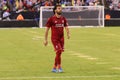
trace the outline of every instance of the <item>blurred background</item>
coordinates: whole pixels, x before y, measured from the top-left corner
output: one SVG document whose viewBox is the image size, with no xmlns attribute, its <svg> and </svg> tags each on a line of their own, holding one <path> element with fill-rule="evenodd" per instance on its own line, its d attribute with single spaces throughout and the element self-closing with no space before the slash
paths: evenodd
<svg viewBox="0 0 120 80">
<path fill-rule="evenodd" d="M 104 12 L 105 18 L 105 26 L 118 26 L 120 25 L 119 21 L 120 15 L 119 11 L 120 9 L 120 0 L 0 0 L 0 25 L 1 23 L 0 27 L 26 27 L 24 26 L 29 27 L 38 27 L 39 25 L 40 11 L 40 7 L 43 6 L 54 6 L 58 4 L 61 4 L 63 6 L 104 6 L 105 14 Z M 106 16 L 110 18 L 106 20 Z"/>
</svg>

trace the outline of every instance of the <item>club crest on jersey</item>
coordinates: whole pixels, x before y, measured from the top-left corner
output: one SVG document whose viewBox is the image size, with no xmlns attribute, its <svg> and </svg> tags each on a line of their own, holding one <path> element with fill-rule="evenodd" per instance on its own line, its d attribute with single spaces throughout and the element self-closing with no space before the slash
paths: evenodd
<svg viewBox="0 0 120 80">
<path fill-rule="evenodd" d="M 62 20 L 62 23 L 64 23 L 64 20 Z"/>
<path fill-rule="evenodd" d="M 57 21 L 54 22 L 57 23 Z"/>
</svg>

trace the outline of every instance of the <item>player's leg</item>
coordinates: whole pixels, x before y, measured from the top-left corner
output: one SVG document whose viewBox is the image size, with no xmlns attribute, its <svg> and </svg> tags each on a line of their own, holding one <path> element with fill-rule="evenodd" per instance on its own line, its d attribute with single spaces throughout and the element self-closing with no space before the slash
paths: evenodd
<svg viewBox="0 0 120 80">
<path fill-rule="evenodd" d="M 60 48 L 60 54 L 59 59 L 58 70 L 59 72 L 63 72 L 61 65 L 61 55 L 64 50 L 64 38 L 63 36 L 60 40 L 60 44 L 59 42 Z"/>
<path fill-rule="evenodd" d="M 62 50 L 61 46 L 60 41 L 57 40 L 55 41 L 56 40 L 52 41 L 56 54 L 55 59 L 54 65 L 53 69 L 56 69 L 58 66 L 58 69 L 61 69 L 61 56 Z"/>
<path fill-rule="evenodd" d="M 61 66 L 61 56 L 62 50 L 60 49 L 62 49 L 60 44 L 59 43 L 57 44 L 56 45 L 55 51 L 56 53 L 55 59 L 54 68 L 58 68 L 56 67 L 60 68 Z"/>
<path fill-rule="evenodd" d="M 56 53 L 54 65 L 52 72 L 57 72 L 56 69 L 58 68 L 59 73 L 60 72 L 64 72 L 62 71 L 61 62 L 61 51 L 59 50 L 57 51 L 56 52 Z"/>
<path fill-rule="evenodd" d="M 57 53 L 58 61 L 57 59 L 58 65 L 57 63 L 58 68 L 58 72 L 63 72 L 61 65 L 61 58 L 62 50 L 60 50 L 55 53 Z"/>
<path fill-rule="evenodd" d="M 57 50 L 59 51 L 56 51 L 56 56 L 57 60 L 56 58 L 57 64 L 58 69 L 61 68 L 61 54 L 62 54 L 61 50 Z"/>
<path fill-rule="evenodd" d="M 58 61 L 57 48 L 58 41 L 56 40 L 52 40 L 52 42 L 54 49 L 56 53 L 54 64 L 52 71 L 53 72 L 57 72 L 56 68 L 57 70 Z"/>
</svg>

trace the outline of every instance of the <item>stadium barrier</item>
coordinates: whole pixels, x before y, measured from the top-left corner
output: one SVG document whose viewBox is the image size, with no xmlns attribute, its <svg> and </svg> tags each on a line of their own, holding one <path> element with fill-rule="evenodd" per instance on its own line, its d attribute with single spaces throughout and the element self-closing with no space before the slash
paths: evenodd
<svg viewBox="0 0 120 80">
<path fill-rule="evenodd" d="M 38 24 L 39 20 L 38 22 L 39 14 L 39 12 L 28 12 L 14 13 L 13 11 L 12 15 L 10 15 L 11 20 L 9 21 L 0 20 L 0 28 L 3 27 L 1 28 L 5 28 L 8 27 L 6 28 L 11 27 L 39 27 L 39 22 Z M 105 20 L 104 23 L 105 21 L 105 26 L 120 26 L 120 12 L 118 11 L 111 10 L 105 9 L 104 13 L 105 11 Z M 23 14 L 22 15 L 24 18 L 25 19 L 21 21 L 17 21 L 16 19 L 19 14 Z M 69 24 L 76 25 L 76 24 L 78 25 L 81 23 L 74 23 L 70 21 L 69 20 Z M 1 14 L 1 10 L 0 12 Z M 67 16 L 69 16 L 68 14 Z M 1 19 L 1 15 L 0 17 Z M 85 23 L 84 21 L 83 23 Z M 95 22 L 94 24 L 96 24 Z"/>
<path fill-rule="evenodd" d="M 9 15 L 10 20 L 7 20 L 4 18 L 0 20 L 0 27 L 4 28 L 8 27 L 6 28 L 11 27 L 38 27 L 39 25 L 38 24 L 39 20 L 38 22 L 39 18 L 38 20 L 39 16 L 39 12 L 31 12 L 25 11 L 27 12 L 22 12 L 18 13 L 14 12 L 11 12 L 10 17 Z M 22 15 L 24 19 L 20 20 L 17 20 L 17 17 L 21 14 Z"/>
<path fill-rule="evenodd" d="M 113 26 L 120 26 L 120 11 L 112 10 L 106 9 L 105 12 L 105 16 L 108 15 L 109 15 L 109 18 L 107 20 L 105 17 L 105 26 L 110 26 L 108 27 Z"/>
<path fill-rule="evenodd" d="M 33 20 L 29 21 L 25 20 L 27 21 L 0 21 L 0 28 L 4 28 L 17 27 L 37 27 L 36 21 L 31 21 Z"/>
</svg>

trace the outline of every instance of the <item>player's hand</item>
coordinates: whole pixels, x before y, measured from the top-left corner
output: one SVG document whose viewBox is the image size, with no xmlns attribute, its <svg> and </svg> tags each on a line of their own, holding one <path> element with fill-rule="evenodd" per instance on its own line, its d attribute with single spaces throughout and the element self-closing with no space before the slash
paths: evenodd
<svg viewBox="0 0 120 80">
<path fill-rule="evenodd" d="M 45 47 L 46 46 L 48 45 L 48 41 L 46 39 L 44 42 Z"/>
<path fill-rule="evenodd" d="M 68 34 L 67 37 L 67 39 L 70 39 L 70 34 Z"/>
</svg>

